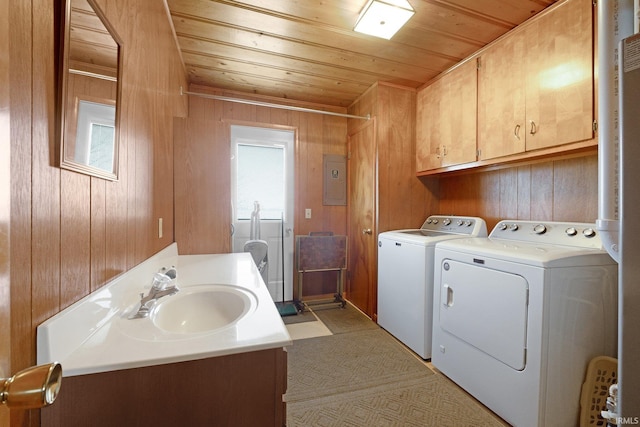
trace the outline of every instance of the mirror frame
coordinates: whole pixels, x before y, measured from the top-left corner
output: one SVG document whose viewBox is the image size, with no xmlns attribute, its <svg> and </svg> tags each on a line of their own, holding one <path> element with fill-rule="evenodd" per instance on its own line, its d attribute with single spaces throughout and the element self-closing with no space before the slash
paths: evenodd
<svg viewBox="0 0 640 427">
<path fill-rule="evenodd" d="M 116 100 L 104 100 L 104 105 L 115 105 L 115 119 L 113 161 L 113 167 L 111 171 L 88 165 L 65 157 L 66 148 L 71 143 L 75 144 L 75 130 L 77 126 L 78 110 L 77 96 L 74 97 L 73 107 L 69 108 L 69 87 L 70 61 L 71 5 L 74 0 L 65 0 L 61 26 L 62 31 L 61 40 L 61 61 L 59 75 L 58 110 L 59 162 L 60 168 L 112 181 L 118 181 L 119 163 L 121 96 L 122 57 L 123 43 L 94 0 L 86 0 L 117 45 L 117 69 L 115 78 L 94 73 L 81 71 L 73 73 L 106 80 L 116 81 Z M 65 135 L 70 130 L 74 131 L 74 137 L 67 142 Z"/>
</svg>

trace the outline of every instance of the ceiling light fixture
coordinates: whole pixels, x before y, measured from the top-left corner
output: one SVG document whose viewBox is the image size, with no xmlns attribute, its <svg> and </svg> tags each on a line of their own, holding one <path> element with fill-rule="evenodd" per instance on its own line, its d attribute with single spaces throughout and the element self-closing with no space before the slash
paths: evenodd
<svg viewBox="0 0 640 427">
<path fill-rule="evenodd" d="M 361 12 L 354 28 L 354 31 L 382 38 L 389 40 L 414 14 L 415 12 L 407 0 L 369 0 Z"/>
</svg>

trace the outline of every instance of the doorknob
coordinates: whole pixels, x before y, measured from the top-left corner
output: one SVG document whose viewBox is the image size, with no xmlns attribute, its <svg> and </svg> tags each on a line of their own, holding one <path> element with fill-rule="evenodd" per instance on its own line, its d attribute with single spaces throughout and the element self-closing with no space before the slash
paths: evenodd
<svg viewBox="0 0 640 427">
<path fill-rule="evenodd" d="M 362 234 L 366 234 L 370 235 L 372 234 L 372 230 L 370 229 L 363 229 L 362 232 Z"/>
<path fill-rule="evenodd" d="M 58 395 L 62 378 L 62 366 L 58 363 L 51 363 L 51 364 L 32 367 L 22 370 L 10 378 L 0 378 L 0 403 L 5 404 L 10 408 L 32 409 L 45 407 L 53 403 Z"/>
</svg>

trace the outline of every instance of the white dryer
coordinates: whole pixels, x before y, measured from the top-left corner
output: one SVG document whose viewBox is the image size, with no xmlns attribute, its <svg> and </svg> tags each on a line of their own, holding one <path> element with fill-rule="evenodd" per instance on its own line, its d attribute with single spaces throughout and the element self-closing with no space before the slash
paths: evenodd
<svg viewBox="0 0 640 427">
<path fill-rule="evenodd" d="M 601 242 L 593 224 L 519 221 L 500 221 L 487 238 L 463 239 L 438 243 L 435 252 L 433 352 L 432 361 L 434 366 L 513 426 L 578 426 L 580 394 L 588 363 L 593 357 L 601 355 L 615 356 L 617 343 L 617 265 L 601 248 Z"/>
<path fill-rule="evenodd" d="M 485 220 L 475 217 L 467 217 L 434 215 L 427 218 L 420 229 L 397 230 L 380 233 L 378 240 L 378 303 L 377 318 L 378 324 L 397 338 L 424 359 L 431 358 L 432 309 L 433 287 L 433 259 L 435 244 L 440 241 L 475 236 L 487 236 L 487 230 Z"/>
</svg>

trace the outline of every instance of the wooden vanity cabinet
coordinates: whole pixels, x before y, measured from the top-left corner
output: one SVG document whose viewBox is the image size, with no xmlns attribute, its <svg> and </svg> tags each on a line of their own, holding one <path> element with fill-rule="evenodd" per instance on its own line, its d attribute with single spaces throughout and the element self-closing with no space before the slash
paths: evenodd
<svg viewBox="0 0 640 427">
<path fill-rule="evenodd" d="M 568 0 L 550 11 L 526 24 L 489 47 L 479 56 L 478 81 L 478 139 L 479 159 L 483 160 L 586 140 L 593 137 L 594 104 L 593 55 L 593 3 L 582 0 Z"/>
<path fill-rule="evenodd" d="M 416 138 L 416 168 L 417 172 L 475 161 L 476 155 L 477 78 L 476 60 L 470 60 L 462 64 L 418 92 L 417 97 Z"/>
<path fill-rule="evenodd" d="M 286 405 L 282 400 L 287 387 L 287 356 L 285 348 L 277 348 L 190 361 L 68 377 L 63 378 L 61 392 L 54 404 L 41 410 L 41 426 L 46 427 L 87 426 L 96 427 L 131 426 L 234 426 L 281 427 L 286 425 Z"/>
</svg>

